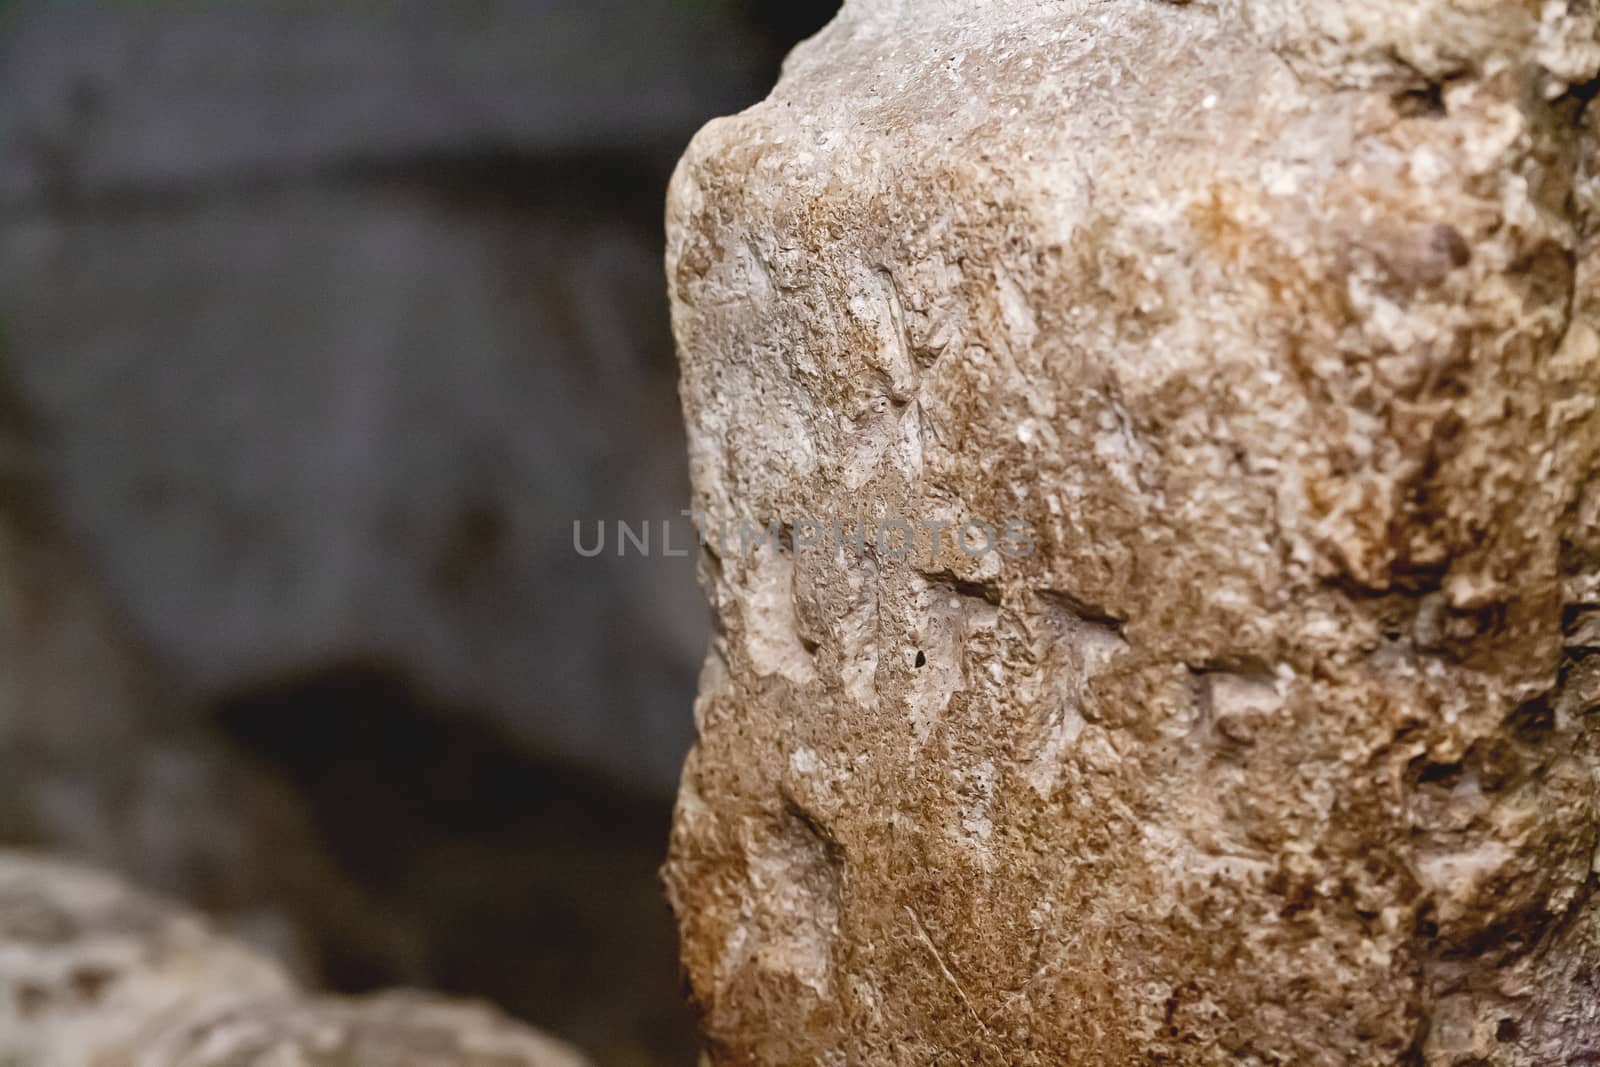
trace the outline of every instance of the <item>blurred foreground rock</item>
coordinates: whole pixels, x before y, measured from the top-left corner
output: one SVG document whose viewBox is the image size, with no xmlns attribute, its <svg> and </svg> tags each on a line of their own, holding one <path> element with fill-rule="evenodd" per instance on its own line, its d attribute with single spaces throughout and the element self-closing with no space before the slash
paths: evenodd
<svg viewBox="0 0 1600 1067">
<path fill-rule="evenodd" d="M 584 1061 L 572 1050 L 483 1008 L 415 994 L 390 994 L 361 999 L 301 997 L 279 966 L 215 934 L 200 919 L 167 906 L 99 873 L 15 852 L 0 852 L 0 1062 L 14 1067 L 236 1067 L 320 1063 L 359 1067 L 582 1067 Z"/>
<path fill-rule="evenodd" d="M 717 1064 L 1221 1065 L 1532 1067 L 1600 1061 L 1600 896 L 1596 895 L 1600 578 L 1595 109 L 1596 17 L 1591 4 L 1293 0 L 1253 5 L 1011 0 L 982 5 L 852 0 L 835 24 L 793 54 L 771 99 L 698 135 L 669 194 L 669 267 L 696 497 L 710 527 L 776 526 L 770 541 L 713 543 L 704 578 L 720 625 L 706 664 L 667 874 L 682 930 L 684 959 Z"/>
</svg>

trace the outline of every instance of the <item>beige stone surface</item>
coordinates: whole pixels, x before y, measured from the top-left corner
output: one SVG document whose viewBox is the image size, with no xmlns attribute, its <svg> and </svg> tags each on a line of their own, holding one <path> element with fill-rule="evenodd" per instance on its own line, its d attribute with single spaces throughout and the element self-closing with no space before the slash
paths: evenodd
<svg viewBox="0 0 1600 1067">
<path fill-rule="evenodd" d="M 1600 899 L 1594 895 L 1600 626 L 1594 115 L 1586 106 L 1600 59 L 1592 4 L 1427 0 L 849 2 L 834 24 L 795 52 L 767 102 L 705 128 L 683 159 L 668 198 L 668 266 L 697 505 L 709 528 L 778 525 L 774 543 L 709 543 L 702 574 L 719 623 L 696 707 L 699 743 L 685 770 L 667 876 L 714 1065 L 1550 1065 L 1600 1062 Z M 815 547 L 815 522 L 1026 522 L 1031 552 L 968 554 L 924 524 L 911 551 Z"/>
<path fill-rule="evenodd" d="M 203 921 L 91 870 L 23 853 L 0 851 L 0 1065 L 7 1067 L 523 1067 L 584 1067 L 577 1053 L 486 1008 L 412 993 L 394 993 L 361 999 L 303 996 L 277 964 L 213 932 Z"/>
</svg>

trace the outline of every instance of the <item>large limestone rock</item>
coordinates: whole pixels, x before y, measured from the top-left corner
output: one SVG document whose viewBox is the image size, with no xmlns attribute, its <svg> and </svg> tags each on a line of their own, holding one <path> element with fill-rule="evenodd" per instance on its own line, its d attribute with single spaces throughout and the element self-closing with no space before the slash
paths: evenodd
<svg viewBox="0 0 1600 1067">
<path fill-rule="evenodd" d="M 0 1062 L 10 1067 L 250 1067 L 289 1064 L 370 1067 L 585 1067 L 583 1059 L 569 1048 L 480 1007 L 417 994 L 395 993 L 363 999 L 303 997 L 277 965 L 215 934 L 200 920 L 92 871 L 20 853 L 0 852 Z"/>
<path fill-rule="evenodd" d="M 719 621 L 696 707 L 700 741 L 685 770 L 667 876 L 714 1064 L 1552 1065 L 1600 1062 L 1600 899 L 1594 894 L 1600 623 L 1594 120 L 1586 106 L 1600 57 L 1592 5 L 1420 0 L 1169 3 L 1007 0 L 981 5 L 852 0 L 831 27 L 795 52 L 769 101 L 701 132 L 669 194 L 669 268 L 697 505 L 706 515 L 705 582 Z M 932 524 L 1026 524 L 986 553 L 984 529 Z"/>
</svg>

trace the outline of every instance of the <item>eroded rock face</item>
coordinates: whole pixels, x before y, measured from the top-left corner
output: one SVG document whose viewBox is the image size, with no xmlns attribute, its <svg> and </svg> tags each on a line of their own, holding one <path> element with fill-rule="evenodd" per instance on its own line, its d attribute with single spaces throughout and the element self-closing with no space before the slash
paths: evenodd
<svg viewBox="0 0 1600 1067">
<path fill-rule="evenodd" d="M 0 852 L 0 1062 L 15 1067 L 235 1067 L 297 1064 L 336 1067 L 404 1067 L 413 1063 L 446 1067 L 583 1067 L 584 1061 L 570 1049 L 481 1007 L 403 992 L 363 999 L 302 997 L 278 965 L 212 932 L 202 921 L 92 871 L 19 853 Z"/>
<path fill-rule="evenodd" d="M 1019 0 L 980 5 L 853 0 L 830 28 L 795 52 L 770 100 L 699 134 L 669 194 L 669 269 L 697 504 L 708 517 L 704 577 L 720 626 L 706 663 L 667 875 L 715 1064 L 1569 1064 L 1600 1057 L 1600 902 L 1594 894 L 1600 599 L 1594 117 L 1587 107 L 1600 56 L 1590 4 L 1476 4 L 1461 0 L 1178 4 Z M 1027 538 L 988 551 L 972 522 L 1022 523 Z M 716 537 L 743 522 L 778 536 Z"/>
</svg>

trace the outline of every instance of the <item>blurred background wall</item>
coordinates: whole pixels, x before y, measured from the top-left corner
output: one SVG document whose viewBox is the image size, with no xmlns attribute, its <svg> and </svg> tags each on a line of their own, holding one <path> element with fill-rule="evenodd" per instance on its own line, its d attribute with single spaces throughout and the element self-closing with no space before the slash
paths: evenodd
<svg viewBox="0 0 1600 1067">
<path fill-rule="evenodd" d="M 488 998 L 584 1045 L 605 1064 L 693 1063 L 665 909 L 655 883 L 706 625 L 691 558 L 580 558 L 572 549 L 572 520 L 674 518 L 688 494 L 661 271 L 661 198 L 672 163 L 695 127 L 759 99 L 788 47 L 823 24 L 838 4 L 755 0 L 0 0 L 0 840 L 82 855 L 191 900 L 335 989 L 410 982 Z"/>
</svg>

